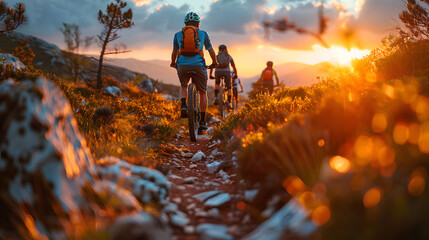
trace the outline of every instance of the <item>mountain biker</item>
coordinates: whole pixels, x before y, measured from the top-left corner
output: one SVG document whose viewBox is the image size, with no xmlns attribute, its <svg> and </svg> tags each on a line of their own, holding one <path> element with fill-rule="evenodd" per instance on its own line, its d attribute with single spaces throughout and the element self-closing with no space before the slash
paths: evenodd
<svg viewBox="0 0 429 240">
<path fill-rule="evenodd" d="M 232 79 L 233 77 L 232 85 L 233 91 L 233 95 L 236 108 L 238 105 L 239 97 L 238 90 L 238 86 L 239 84 L 241 89 L 240 93 L 244 92 L 244 88 L 242 83 L 240 79 L 241 78 L 235 77 L 235 73 L 232 71 L 231 70 Z"/>
<path fill-rule="evenodd" d="M 273 68 L 273 62 L 268 60 L 266 64 L 267 66 L 263 71 L 258 81 L 262 86 L 262 89 L 268 89 L 269 93 L 272 94 L 274 90 L 274 82 L 273 77 L 275 76 L 277 84 L 276 86 L 279 86 L 279 80 L 276 72 Z"/>
<path fill-rule="evenodd" d="M 228 101 L 226 104 L 228 108 L 232 108 L 231 104 L 232 102 L 231 76 L 230 64 L 234 71 L 236 79 L 238 77 L 237 70 L 233 58 L 229 54 L 226 45 L 223 44 L 219 46 L 219 51 L 217 56 L 216 56 L 218 64 L 215 71 L 215 77 L 212 76 L 213 70 L 214 69 L 210 69 L 210 78 L 215 79 L 215 94 L 214 103 L 216 106 L 219 102 L 219 98 L 218 96 L 221 77 L 224 77 L 225 81 L 225 85 L 228 91 Z"/>
<path fill-rule="evenodd" d="M 185 27 L 174 35 L 173 46 L 171 57 L 171 67 L 175 67 L 181 84 L 180 92 L 181 106 L 181 118 L 187 118 L 187 106 L 186 104 L 187 88 L 190 78 L 187 73 L 191 70 L 196 72 L 194 79 L 200 98 L 200 106 L 201 112 L 199 125 L 202 130 L 208 129 L 205 121 L 205 117 L 207 105 L 207 96 L 206 92 L 207 88 L 207 73 L 203 50 L 203 45 L 209 53 L 212 60 L 212 68 L 217 64 L 215 51 L 213 49 L 208 35 L 206 32 L 199 29 L 200 19 L 198 15 L 193 12 L 188 12 L 184 19 Z"/>
</svg>

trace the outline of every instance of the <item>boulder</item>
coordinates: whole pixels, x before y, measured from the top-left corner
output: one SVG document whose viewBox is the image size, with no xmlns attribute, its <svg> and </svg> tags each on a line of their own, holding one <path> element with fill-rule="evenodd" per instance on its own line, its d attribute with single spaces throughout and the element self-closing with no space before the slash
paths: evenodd
<svg viewBox="0 0 429 240">
<path fill-rule="evenodd" d="M 112 240 L 130 239 L 143 239 L 160 240 L 171 239 L 172 237 L 168 227 L 164 225 L 161 221 L 149 214 L 143 212 L 130 215 L 121 216 L 115 220 L 108 229 L 108 232 Z"/>
<path fill-rule="evenodd" d="M 159 204 L 167 199 L 170 187 L 170 183 L 162 173 L 156 170 L 140 166 L 133 165 L 125 161 L 115 157 L 107 157 L 100 160 L 96 167 L 97 167 L 97 171 L 101 181 L 108 181 L 113 182 L 121 186 L 122 188 L 129 189 L 136 198 L 143 204 L 155 203 Z"/>
<path fill-rule="evenodd" d="M 20 206 L 25 205 L 30 217 L 38 218 L 38 227 L 45 229 L 60 228 L 59 216 L 78 214 L 81 208 L 87 205 L 81 194 L 81 189 L 84 183 L 94 183 L 92 176 L 94 162 L 78 129 L 70 104 L 64 95 L 55 84 L 44 78 L 39 78 L 35 80 L 27 80 L 17 84 L 11 79 L 0 84 L 0 124 L 1 128 L 0 141 L 0 185 L 5 197 L 0 199 L 0 216 L 10 216 L 0 221 L 1 230 L 9 230 L 14 231 L 18 224 L 10 224 L 15 221 L 19 222 L 23 219 L 17 219 L 16 211 L 20 212 Z"/>
<path fill-rule="evenodd" d="M 292 199 L 278 211 L 270 218 L 263 223 L 256 229 L 244 238 L 246 240 L 273 239 L 285 239 L 284 235 L 287 234 L 291 235 L 293 233 L 298 237 L 290 237 L 293 239 L 297 238 L 300 239 L 304 239 L 316 230 L 316 227 L 307 216 L 308 216 L 308 212 L 296 200 Z"/>
<path fill-rule="evenodd" d="M 214 174 L 215 173 L 219 170 L 221 163 L 217 161 L 216 161 L 214 162 L 213 162 L 209 164 L 207 164 L 207 170 L 210 174 Z"/>
<path fill-rule="evenodd" d="M 108 86 L 103 89 L 103 93 L 104 95 L 113 96 L 119 96 L 123 93 L 122 92 L 118 87 L 114 86 Z"/>
<path fill-rule="evenodd" d="M 205 154 L 203 152 L 199 151 L 194 155 L 193 155 L 190 161 L 195 162 L 202 161 L 200 160 L 205 160 L 206 158 Z"/>
<path fill-rule="evenodd" d="M 138 84 L 138 88 L 143 91 L 150 93 L 153 93 L 155 89 L 150 79 L 148 78 L 146 78 L 146 79 L 142 81 Z"/>
<path fill-rule="evenodd" d="M 26 67 L 18 58 L 10 54 L 4 53 L 0 53 L 0 64 L 3 65 L 12 65 L 14 69 L 14 71 L 20 70 L 21 69 L 25 69 Z M 3 60 L 4 58 L 4 62 Z"/>
</svg>

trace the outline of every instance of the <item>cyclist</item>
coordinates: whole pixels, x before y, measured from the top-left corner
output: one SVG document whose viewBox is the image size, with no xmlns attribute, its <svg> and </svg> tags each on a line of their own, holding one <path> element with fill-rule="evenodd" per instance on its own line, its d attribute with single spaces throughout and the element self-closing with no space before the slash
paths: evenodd
<svg viewBox="0 0 429 240">
<path fill-rule="evenodd" d="M 229 54 L 226 45 L 223 44 L 219 46 L 219 51 L 217 57 L 216 55 L 218 65 L 216 67 L 215 73 L 215 77 L 212 76 L 213 70 L 214 69 L 210 69 L 210 78 L 215 79 L 215 94 L 214 103 L 216 106 L 219 102 L 219 98 L 218 96 L 221 77 L 224 77 L 225 81 L 225 85 L 228 91 L 228 101 L 226 104 L 228 108 L 232 108 L 231 104 L 232 102 L 231 76 L 230 64 L 234 71 L 236 77 L 238 77 L 237 70 L 233 58 Z"/>
<path fill-rule="evenodd" d="M 244 92 L 244 88 L 242 83 L 240 79 L 241 78 L 235 77 L 235 74 L 232 70 L 231 73 L 233 81 L 232 80 L 233 95 L 235 103 L 235 107 L 237 108 L 238 106 L 239 97 L 238 90 L 238 86 L 239 84 L 241 89 L 240 93 Z"/>
<path fill-rule="evenodd" d="M 262 86 L 262 88 L 265 92 L 265 89 L 268 89 L 269 93 L 272 94 L 274 90 L 274 82 L 273 77 L 275 76 L 277 84 L 276 86 L 279 86 L 279 80 L 276 72 L 273 68 L 273 63 L 272 61 L 268 61 L 266 64 L 267 66 L 263 71 L 258 81 Z"/>
<path fill-rule="evenodd" d="M 187 118 L 187 106 L 186 104 L 187 88 L 190 78 L 187 72 L 192 71 L 196 72 L 194 79 L 200 98 L 200 106 L 201 112 L 199 124 L 201 130 L 207 129 L 207 125 L 205 121 L 205 117 L 207 105 L 207 96 L 206 92 L 207 88 L 207 73 L 203 50 L 203 46 L 208 51 L 212 60 L 212 67 L 217 64 L 215 51 L 213 49 L 208 35 L 206 32 L 199 29 L 200 19 L 198 15 L 193 12 L 188 12 L 184 19 L 185 27 L 174 35 L 173 46 L 173 50 L 171 56 L 171 67 L 175 67 L 181 84 L 180 92 L 181 106 L 181 118 Z"/>
</svg>

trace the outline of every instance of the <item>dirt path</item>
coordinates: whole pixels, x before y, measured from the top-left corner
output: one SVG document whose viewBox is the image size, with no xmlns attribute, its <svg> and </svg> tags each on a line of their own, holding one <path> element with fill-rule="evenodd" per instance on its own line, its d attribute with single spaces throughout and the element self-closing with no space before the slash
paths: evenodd
<svg viewBox="0 0 429 240">
<path fill-rule="evenodd" d="M 234 166 L 223 170 L 227 175 L 227 178 L 223 172 L 210 174 L 207 169 L 207 164 L 216 161 L 224 161 L 223 157 L 220 153 L 213 159 L 208 159 L 192 163 L 191 158 L 189 158 L 177 154 L 173 159 L 168 179 L 172 184 L 170 192 L 170 200 L 178 205 L 179 210 L 185 213 L 190 222 L 183 228 L 177 228 L 173 230 L 176 239 L 201 239 L 197 231 L 199 225 L 207 223 L 223 225 L 228 227 L 227 233 L 236 239 L 240 239 L 256 227 L 256 224 L 251 222 L 250 218 L 243 212 L 237 209 L 237 203 L 243 200 L 243 191 L 239 189 Z M 184 136 L 186 138 L 175 141 L 174 145 L 179 148 L 186 149 L 193 154 L 201 151 L 208 157 L 217 151 L 218 145 L 208 139 L 200 139 L 195 143 L 190 142 L 189 137 Z M 197 194 L 206 192 L 215 190 L 231 195 L 231 200 L 219 207 L 213 208 L 209 208 L 200 200 L 194 197 Z"/>
</svg>

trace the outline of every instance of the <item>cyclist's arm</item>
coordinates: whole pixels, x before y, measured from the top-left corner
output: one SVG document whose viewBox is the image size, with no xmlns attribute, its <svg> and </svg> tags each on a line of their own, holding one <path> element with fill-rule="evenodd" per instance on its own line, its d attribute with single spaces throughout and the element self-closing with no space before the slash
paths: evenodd
<svg viewBox="0 0 429 240">
<path fill-rule="evenodd" d="M 232 67 L 234 71 L 236 77 L 238 77 L 237 70 L 234 64 Z"/>
<path fill-rule="evenodd" d="M 261 74 L 260 78 L 258 79 L 257 83 L 261 84 L 262 82 L 263 77 L 265 70 L 266 69 L 264 69 Z"/>
<path fill-rule="evenodd" d="M 241 89 L 241 91 L 244 92 L 244 88 L 242 82 L 241 81 L 239 82 Z"/>
<path fill-rule="evenodd" d="M 210 48 L 208 51 L 212 60 L 212 64 L 217 65 L 216 55 L 214 50 L 212 49 L 214 48 Z"/>
<path fill-rule="evenodd" d="M 171 56 L 171 64 L 176 64 L 177 54 L 178 54 L 178 50 L 174 49 L 173 50 Z"/>
<path fill-rule="evenodd" d="M 279 79 L 277 74 L 275 70 L 273 68 L 273 72 L 276 79 L 277 85 L 279 85 Z"/>
</svg>

